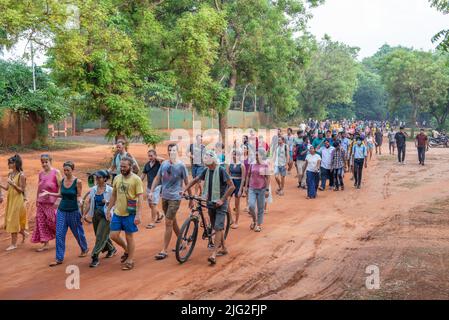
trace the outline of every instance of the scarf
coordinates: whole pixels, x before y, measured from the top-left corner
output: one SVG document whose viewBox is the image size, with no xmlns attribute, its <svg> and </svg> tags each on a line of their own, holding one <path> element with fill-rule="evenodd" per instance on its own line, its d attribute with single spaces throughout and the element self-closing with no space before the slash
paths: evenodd
<svg viewBox="0 0 449 320">
<path fill-rule="evenodd" d="M 213 173 L 212 182 L 211 201 L 215 202 L 219 200 L 220 200 L 220 167 L 218 166 L 217 165 Z M 202 197 L 205 199 L 208 199 L 209 190 L 209 186 L 210 170 L 208 167 L 206 172 L 205 179 L 205 180 Z"/>
</svg>

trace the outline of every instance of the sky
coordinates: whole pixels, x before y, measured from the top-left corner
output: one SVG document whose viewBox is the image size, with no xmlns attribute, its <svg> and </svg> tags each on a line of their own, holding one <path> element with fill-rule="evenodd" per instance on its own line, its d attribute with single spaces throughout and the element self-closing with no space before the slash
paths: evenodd
<svg viewBox="0 0 449 320">
<path fill-rule="evenodd" d="M 436 47 L 431 41 L 432 37 L 440 31 L 449 27 L 449 15 L 444 15 L 429 5 L 428 0 L 326 0 L 324 5 L 312 10 L 313 18 L 309 23 L 309 30 L 320 40 L 326 33 L 333 39 L 360 48 L 359 60 L 372 55 L 383 45 L 387 43 L 392 46 L 401 45 L 418 49 L 431 50 Z M 25 50 L 25 43 L 21 42 L 11 52 L 7 52 L 3 58 L 19 58 Z M 40 65 L 44 63 L 45 57 L 42 53 L 37 53 L 36 64 Z"/>
<path fill-rule="evenodd" d="M 444 15 L 430 6 L 428 0 L 325 0 L 325 4 L 312 10 L 313 18 L 309 23 L 309 31 L 320 40 L 326 33 L 333 39 L 360 48 L 359 59 L 373 55 L 380 47 L 386 43 L 392 46 L 401 45 L 417 49 L 432 50 L 436 45 L 432 44 L 431 39 L 438 32 L 449 27 L 449 15 Z"/>
</svg>

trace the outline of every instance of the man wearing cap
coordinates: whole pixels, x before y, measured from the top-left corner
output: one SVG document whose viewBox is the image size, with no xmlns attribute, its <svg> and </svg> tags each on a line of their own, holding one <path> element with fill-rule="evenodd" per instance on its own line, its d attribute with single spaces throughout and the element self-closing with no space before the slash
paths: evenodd
<svg viewBox="0 0 449 320">
<path fill-rule="evenodd" d="M 406 140 L 408 136 L 406 132 L 405 134 L 404 128 L 405 127 L 401 126 L 400 131 L 396 133 L 395 138 L 396 143 L 398 152 L 398 160 L 400 164 L 405 165 L 406 144 Z"/>
<path fill-rule="evenodd" d="M 225 245 L 224 236 L 225 220 L 228 208 L 228 200 L 235 189 L 234 183 L 224 168 L 218 165 L 218 159 L 216 155 L 213 151 L 205 151 L 204 161 L 206 168 L 201 175 L 197 177 L 189 183 L 184 191 L 184 194 L 190 194 L 190 189 L 201 181 L 204 181 L 204 185 L 202 197 L 208 201 L 215 203 L 215 209 L 209 209 L 208 212 L 212 228 L 216 231 L 215 236 L 215 240 L 214 251 L 208 259 L 210 264 L 216 264 L 216 259 L 217 255 L 226 255 L 228 252 Z"/>
</svg>

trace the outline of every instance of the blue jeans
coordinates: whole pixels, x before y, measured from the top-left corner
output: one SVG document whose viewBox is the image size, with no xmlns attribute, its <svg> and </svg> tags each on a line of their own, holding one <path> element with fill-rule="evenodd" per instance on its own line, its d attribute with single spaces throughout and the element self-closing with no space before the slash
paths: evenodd
<svg viewBox="0 0 449 320">
<path fill-rule="evenodd" d="M 65 251 L 66 235 L 69 228 L 77 241 L 83 253 L 87 251 L 87 243 L 83 227 L 81 220 L 82 216 L 79 210 L 70 212 L 64 212 L 59 210 L 57 211 L 56 228 L 56 260 L 62 262 L 64 259 Z"/>
<path fill-rule="evenodd" d="M 316 198 L 318 186 L 319 184 L 319 174 L 320 173 L 316 172 L 307 171 L 307 193 L 308 197 L 313 198 L 311 199 Z"/>
<path fill-rule="evenodd" d="M 249 207 L 249 211 L 253 218 L 253 222 L 257 222 L 257 225 L 262 225 L 264 217 L 265 195 L 266 188 L 260 189 L 254 189 L 250 188 L 249 191 L 249 197 L 248 201 Z M 257 217 L 256 215 L 255 210 L 256 204 L 257 202 Z"/>
</svg>

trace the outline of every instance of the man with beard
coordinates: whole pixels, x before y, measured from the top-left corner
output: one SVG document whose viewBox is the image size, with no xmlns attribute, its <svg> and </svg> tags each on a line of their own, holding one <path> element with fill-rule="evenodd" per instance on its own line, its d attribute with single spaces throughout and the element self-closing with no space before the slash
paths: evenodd
<svg viewBox="0 0 449 320">
<path fill-rule="evenodd" d="M 121 174 L 116 177 L 113 183 L 113 189 L 111 198 L 107 210 L 107 220 L 112 222 L 110 224 L 110 238 L 126 251 L 121 258 L 122 265 L 122 270 L 132 270 L 134 265 L 135 240 L 134 242 L 133 234 L 138 231 L 137 227 L 141 222 L 141 217 L 143 198 L 143 183 L 139 176 L 132 172 L 132 167 L 134 163 L 134 159 L 127 157 L 123 157 L 120 163 L 120 170 Z M 126 236 L 126 243 L 121 237 L 121 231 L 124 231 Z M 114 214 L 111 221 L 111 209 L 114 208 Z"/>
<path fill-rule="evenodd" d="M 182 191 L 183 183 L 189 185 L 187 169 L 184 163 L 178 159 L 178 148 L 176 144 L 170 144 L 168 147 L 169 160 L 163 162 L 154 180 L 150 191 L 149 196 L 152 200 L 154 191 L 158 185 L 162 184 L 162 192 L 161 194 L 163 210 L 165 214 L 166 219 L 164 239 L 164 247 L 155 257 L 156 260 L 162 260 L 168 257 L 167 251 L 174 230 L 177 237 L 179 234 L 179 227 L 176 219 L 176 215 L 179 209 L 182 197 Z"/>
<path fill-rule="evenodd" d="M 184 194 L 190 193 L 190 189 L 201 181 L 205 181 L 202 198 L 207 200 L 207 201 L 215 203 L 215 209 L 209 209 L 208 212 L 212 227 L 216 231 L 215 236 L 215 240 L 214 251 L 208 259 L 209 263 L 213 265 L 216 264 L 216 257 L 228 254 L 228 252 L 225 246 L 224 238 L 225 220 L 228 208 L 228 200 L 235 189 L 235 185 L 225 169 L 217 165 L 218 161 L 216 154 L 212 151 L 206 151 L 204 158 L 207 169 L 203 171 L 201 175 L 194 179 L 191 183 L 187 185 Z"/>
</svg>

